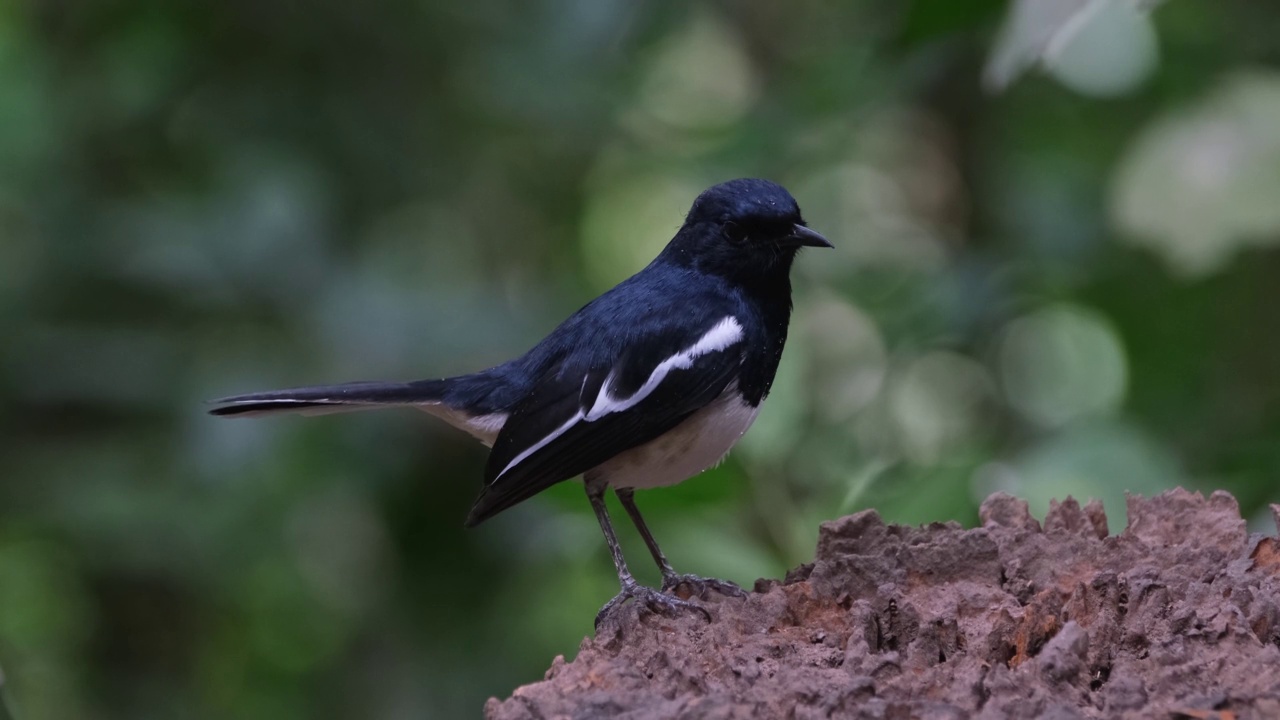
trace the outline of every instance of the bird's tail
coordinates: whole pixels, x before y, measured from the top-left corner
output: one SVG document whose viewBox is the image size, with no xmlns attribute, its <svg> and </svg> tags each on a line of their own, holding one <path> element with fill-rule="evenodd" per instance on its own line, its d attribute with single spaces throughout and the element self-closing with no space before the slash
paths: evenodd
<svg viewBox="0 0 1280 720">
<path fill-rule="evenodd" d="M 370 409 L 389 406 L 424 405 L 440 402 L 446 388 L 447 380 L 426 380 L 405 383 L 385 382 L 355 382 L 336 385 L 304 387 L 236 395 L 212 401 L 215 406 L 209 411 L 211 415 L 237 417 L 252 417 L 291 412 L 307 415 L 314 415 Z"/>
</svg>

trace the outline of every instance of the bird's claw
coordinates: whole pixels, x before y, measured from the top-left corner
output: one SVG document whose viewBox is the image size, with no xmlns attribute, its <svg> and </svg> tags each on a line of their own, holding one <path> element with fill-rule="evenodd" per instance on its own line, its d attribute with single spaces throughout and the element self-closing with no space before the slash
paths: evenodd
<svg viewBox="0 0 1280 720">
<path fill-rule="evenodd" d="M 700 613 L 709 622 L 713 621 L 709 611 L 696 603 L 667 594 L 661 591 L 635 584 L 623 586 L 620 593 L 602 607 L 595 618 L 595 626 L 598 630 L 604 621 L 629 600 L 635 599 L 639 608 L 669 616 L 673 616 L 682 610 Z"/>
<path fill-rule="evenodd" d="M 728 581 L 688 574 L 682 575 L 669 575 L 664 577 L 661 589 L 664 593 L 674 594 L 682 586 L 687 586 L 689 590 L 689 596 L 705 597 L 707 589 L 713 590 L 726 597 L 746 597 L 747 593 L 736 584 Z"/>
</svg>

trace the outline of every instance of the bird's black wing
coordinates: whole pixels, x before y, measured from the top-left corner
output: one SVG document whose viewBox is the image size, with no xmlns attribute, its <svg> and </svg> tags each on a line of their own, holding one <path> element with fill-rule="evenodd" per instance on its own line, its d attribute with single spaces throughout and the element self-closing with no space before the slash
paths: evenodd
<svg viewBox="0 0 1280 720">
<path fill-rule="evenodd" d="M 596 359 L 594 366 L 555 365 L 524 400 L 515 407 L 494 444 L 486 470 L 485 486 L 468 519 L 470 526 L 528 498 L 555 483 L 574 477 L 625 451 L 654 440 L 721 395 L 738 374 L 746 342 L 743 326 L 730 314 L 695 323 L 673 323 L 649 333 L 641 332 L 629 338 L 625 348 L 611 359 Z"/>
</svg>

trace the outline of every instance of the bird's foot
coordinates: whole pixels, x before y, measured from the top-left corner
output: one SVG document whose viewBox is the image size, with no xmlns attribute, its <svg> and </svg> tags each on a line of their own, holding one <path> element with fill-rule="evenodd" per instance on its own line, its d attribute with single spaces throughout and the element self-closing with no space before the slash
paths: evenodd
<svg viewBox="0 0 1280 720">
<path fill-rule="evenodd" d="M 681 611 L 692 611 L 700 614 L 709 622 L 713 621 L 710 612 L 694 602 L 669 595 L 657 590 L 634 583 L 623 586 L 620 593 L 603 606 L 596 616 L 595 625 L 597 629 L 628 601 L 634 599 L 638 607 L 650 611 L 670 616 L 674 615 Z"/>
<path fill-rule="evenodd" d="M 679 575 L 673 574 L 664 576 L 662 588 L 663 593 L 678 594 L 682 587 L 687 588 L 689 597 L 705 597 L 707 590 L 713 590 L 726 597 L 746 597 L 747 593 L 738 585 L 728 581 L 688 574 Z"/>
</svg>

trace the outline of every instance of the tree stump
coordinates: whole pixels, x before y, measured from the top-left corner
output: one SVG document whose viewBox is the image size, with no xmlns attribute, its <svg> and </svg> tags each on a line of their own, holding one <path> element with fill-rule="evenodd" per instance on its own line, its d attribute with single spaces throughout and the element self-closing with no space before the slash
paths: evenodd
<svg viewBox="0 0 1280 720">
<path fill-rule="evenodd" d="M 1100 503 L 1053 502 L 1043 524 L 1031 517 L 1026 502 L 998 493 L 982 503 L 980 528 L 967 530 L 952 522 L 913 528 L 886 524 L 871 510 L 822 524 L 815 560 L 788 573 L 784 581 L 760 580 L 747 598 L 707 597 L 713 623 L 691 613 L 671 618 L 630 609 L 613 628 L 582 642 L 575 661 L 556 658 L 543 681 L 520 687 L 505 701 L 490 699 L 484 710 L 491 720 L 571 718 L 955 718 L 1280 718 L 1280 544 L 1275 537 L 1248 534 L 1235 499 L 1220 491 L 1209 497 L 1179 489 L 1149 499 L 1129 497 L 1127 528 L 1111 537 Z M 1280 506 L 1272 506 L 1280 527 Z"/>
</svg>

